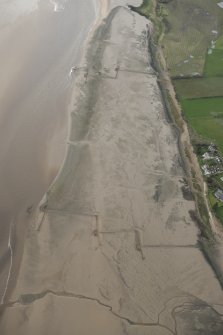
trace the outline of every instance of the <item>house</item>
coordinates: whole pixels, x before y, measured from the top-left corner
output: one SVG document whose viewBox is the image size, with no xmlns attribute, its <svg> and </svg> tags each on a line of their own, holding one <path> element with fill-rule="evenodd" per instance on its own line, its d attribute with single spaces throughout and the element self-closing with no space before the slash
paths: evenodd
<svg viewBox="0 0 223 335">
<path fill-rule="evenodd" d="M 205 160 L 209 160 L 214 158 L 214 157 L 212 154 L 211 156 L 209 152 L 205 152 L 202 156 L 203 159 Z"/>
<path fill-rule="evenodd" d="M 223 202 L 223 191 L 220 189 L 218 189 L 215 193 L 215 197 L 222 202 Z"/>
<path fill-rule="evenodd" d="M 202 168 L 203 172 L 204 170 L 204 175 L 210 175 L 211 173 L 209 170 L 208 166 L 207 165 L 203 165 Z"/>
<path fill-rule="evenodd" d="M 208 151 L 212 153 L 216 153 L 217 152 L 217 148 L 216 147 L 213 143 L 209 145 L 208 150 Z"/>
</svg>

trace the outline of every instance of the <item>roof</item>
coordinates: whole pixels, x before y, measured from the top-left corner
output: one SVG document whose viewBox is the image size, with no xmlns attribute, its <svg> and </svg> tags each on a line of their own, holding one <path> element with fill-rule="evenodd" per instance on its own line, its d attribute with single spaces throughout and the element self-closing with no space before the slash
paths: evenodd
<svg viewBox="0 0 223 335">
<path fill-rule="evenodd" d="M 223 191 L 220 189 L 218 189 L 215 193 L 215 197 L 219 199 L 219 200 L 223 202 Z"/>
</svg>

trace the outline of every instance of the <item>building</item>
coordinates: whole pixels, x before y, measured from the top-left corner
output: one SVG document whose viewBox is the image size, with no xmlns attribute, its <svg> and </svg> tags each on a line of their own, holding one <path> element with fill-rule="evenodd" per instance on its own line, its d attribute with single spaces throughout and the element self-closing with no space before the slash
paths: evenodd
<svg viewBox="0 0 223 335">
<path fill-rule="evenodd" d="M 205 152 L 202 156 L 203 160 L 208 160 L 216 158 L 208 152 Z"/>
<path fill-rule="evenodd" d="M 207 165 L 203 165 L 202 168 L 203 172 L 204 170 L 204 175 L 210 175 L 211 173 L 209 170 Z"/>
<path fill-rule="evenodd" d="M 215 196 L 219 201 L 223 202 L 223 191 L 220 189 L 219 189 L 215 192 Z"/>
<path fill-rule="evenodd" d="M 208 148 L 209 152 L 213 153 L 217 153 L 217 149 L 215 145 L 212 143 L 211 146 L 210 144 Z"/>
</svg>

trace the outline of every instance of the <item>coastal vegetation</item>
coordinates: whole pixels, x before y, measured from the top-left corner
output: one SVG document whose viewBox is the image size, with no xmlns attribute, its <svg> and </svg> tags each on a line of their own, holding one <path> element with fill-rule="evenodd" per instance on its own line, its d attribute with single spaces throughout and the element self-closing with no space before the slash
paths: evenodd
<svg viewBox="0 0 223 335">
<path fill-rule="evenodd" d="M 165 32 L 164 37 L 162 40 L 162 45 L 171 77 L 185 77 L 202 76 L 203 72 L 204 66 L 208 69 L 206 59 L 207 50 L 209 50 L 209 56 L 208 61 L 214 61 L 214 58 L 219 56 L 218 52 L 215 50 L 219 45 L 222 46 L 222 42 L 220 40 L 217 46 L 216 42 L 217 38 L 222 35 L 223 15 L 223 9 L 216 4 L 220 1 L 214 0 L 196 0 L 198 1 L 189 0 L 185 1 L 171 0 L 164 4 L 165 11 L 167 15 L 162 19 L 165 26 Z M 215 74 L 219 74 L 218 68 Z M 214 75 L 214 71 L 212 69 L 212 76 Z"/>
<path fill-rule="evenodd" d="M 223 156 L 223 97 L 218 97 L 216 98 L 209 98 L 187 99 L 181 99 L 181 103 L 185 116 L 188 121 L 191 128 L 202 138 L 206 140 L 214 141 Z"/>
<path fill-rule="evenodd" d="M 141 6 L 137 7 L 133 6 L 129 6 L 130 8 L 131 9 L 139 14 L 148 18 L 149 18 L 154 25 L 155 26 L 155 30 L 153 33 L 153 43 L 157 44 L 162 38 L 164 33 L 164 32 L 163 18 L 167 15 L 168 15 L 163 5 L 162 1 L 150 0 L 144 0 Z"/>
<path fill-rule="evenodd" d="M 178 96 L 184 99 L 191 99 L 207 97 L 218 97 L 222 96 L 223 92 L 223 76 L 221 77 L 200 77 L 194 78 L 178 79 L 174 80 L 173 78 L 173 83 L 176 89 Z"/>
<path fill-rule="evenodd" d="M 219 5 L 217 0 L 198 0 L 195 2 L 192 0 L 182 0 L 179 4 L 179 0 L 144 0 L 142 5 L 134 10 L 150 19 L 155 25 L 155 35 L 153 42 L 159 44 L 163 52 L 168 72 L 174 86 L 177 98 L 181 106 L 183 116 L 189 127 L 192 143 L 205 179 L 208 186 L 208 199 L 213 211 L 218 219 L 223 223 L 223 200 L 216 198 L 216 192 L 223 191 L 222 171 L 223 167 L 223 59 L 223 10 Z M 215 154 L 221 160 L 216 162 L 216 159 L 204 160 L 198 149 L 199 145 L 207 154 L 209 145 L 213 145 L 216 150 Z M 197 204 L 202 220 L 208 217 L 205 207 L 201 192 L 198 192 Z M 173 103 L 169 103 L 171 111 L 173 108 L 173 116 L 178 127 L 182 129 L 181 124 Z M 171 102 L 171 96 L 167 93 L 168 101 Z M 203 167 L 207 165 L 207 170 Z"/>
<path fill-rule="evenodd" d="M 211 50 L 211 54 L 208 50 L 202 76 L 201 78 L 190 78 L 173 80 L 174 85 L 177 93 L 178 98 L 181 102 L 184 113 L 190 125 L 197 134 L 205 139 L 215 142 L 215 143 L 223 156 L 223 89 L 222 91 L 223 83 L 223 58 L 222 37 L 220 37 L 215 44 L 215 48 Z"/>
</svg>

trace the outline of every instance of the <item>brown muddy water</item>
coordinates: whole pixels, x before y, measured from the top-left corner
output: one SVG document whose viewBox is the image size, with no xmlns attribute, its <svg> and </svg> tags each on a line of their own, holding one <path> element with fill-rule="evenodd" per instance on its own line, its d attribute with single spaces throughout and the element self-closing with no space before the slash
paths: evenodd
<svg viewBox="0 0 223 335">
<path fill-rule="evenodd" d="M 41 0 L 0 0 L 0 125 L 0 284 L 0 297 L 3 296 L 8 278 L 12 259 L 12 253 L 18 240 L 14 237 L 9 237 L 11 224 L 18 238 L 21 224 L 21 235 L 24 234 L 24 224 L 30 210 L 36 206 L 57 174 L 64 157 L 68 124 L 68 108 L 74 79 L 69 75 L 71 67 L 78 64 L 83 50 L 84 41 L 95 19 L 97 10 L 96 1 L 90 0 L 63 0 L 59 1 Z"/>
</svg>

